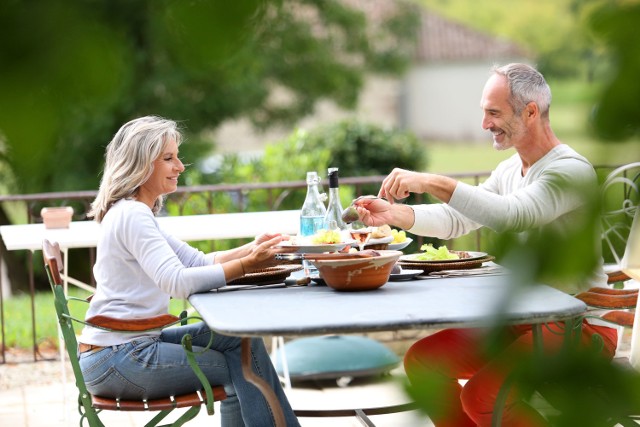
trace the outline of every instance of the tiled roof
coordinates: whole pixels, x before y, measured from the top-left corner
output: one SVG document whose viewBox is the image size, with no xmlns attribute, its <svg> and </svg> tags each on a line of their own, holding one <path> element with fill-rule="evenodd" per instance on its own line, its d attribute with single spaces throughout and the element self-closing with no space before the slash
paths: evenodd
<svg viewBox="0 0 640 427">
<path fill-rule="evenodd" d="M 511 57 L 529 57 L 530 55 L 525 49 L 513 42 L 478 31 L 447 19 L 430 11 L 425 10 L 421 15 L 421 26 L 417 49 L 417 60 L 422 61 L 441 61 L 489 59 Z"/>
<path fill-rule="evenodd" d="M 533 56 L 525 49 L 514 42 L 479 31 L 444 17 L 428 9 L 421 7 L 421 24 L 420 33 L 417 45 L 416 59 L 420 62 L 494 59 L 516 57 L 528 58 Z M 342 0 L 346 5 L 361 10 L 374 25 L 380 22 L 394 11 L 396 0 Z"/>
</svg>

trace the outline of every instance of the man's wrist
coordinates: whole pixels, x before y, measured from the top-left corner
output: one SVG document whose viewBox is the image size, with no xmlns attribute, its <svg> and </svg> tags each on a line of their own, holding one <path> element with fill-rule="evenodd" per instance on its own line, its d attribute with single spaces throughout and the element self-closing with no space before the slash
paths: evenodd
<svg viewBox="0 0 640 427">
<path fill-rule="evenodd" d="M 390 209 L 392 216 L 392 224 L 402 229 L 406 230 L 412 228 L 414 224 L 415 220 L 415 214 L 411 206 L 402 204 L 393 204 Z"/>
</svg>

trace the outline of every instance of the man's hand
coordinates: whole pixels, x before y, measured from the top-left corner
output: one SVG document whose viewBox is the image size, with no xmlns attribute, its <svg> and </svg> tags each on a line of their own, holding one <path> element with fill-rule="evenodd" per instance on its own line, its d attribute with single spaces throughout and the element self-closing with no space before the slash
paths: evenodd
<svg viewBox="0 0 640 427">
<path fill-rule="evenodd" d="M 398 168 L 394 168 L 390 174 L 385 178 L 381 186 L 378 196 L 387 199 L 392 205 L 396 199 L 405 199 L 412 193 L 424 193 L 428 174 L 410 171 Z"/>
<path fill-rule="evenodd" d="M 366 225 L 371 226 L 380 226 L 386 224 L 391 224 L 393 220 L 390 203 L 386 200 L 376 197 L 368 197 L 367 196 L 356 199 L 353 203 L 358 212 L 360 220 Z"/>
<path fill-rule="evenodd" d="M 410 195 L 410 193 L 422 194 L 426 193 L 432 195 L 443 202 L 448 203 L 458 183 L 455 179 L 446 176 L 429 173 L 422 173 L 410 171 L 398 168 L 394 168 L 390 174 L 385 178 L 381 186 L 378 196 L 385 198 L 393 205 L 395 199 L 404 199 Z"/>
<path fill-rule="evenodd" d="M 415 219 L 415 215 L 413 210 L 410 206 L 401 204 L 392 204 L 388 201 L 384 199 L 372 196 L 365 196 L 357 199 L 352 203 L 357 209 L 361 221 L 368 226 L 381 226 L 386 224 L 404 229 L 409 229 L 413 226 Z"/>
</svg>

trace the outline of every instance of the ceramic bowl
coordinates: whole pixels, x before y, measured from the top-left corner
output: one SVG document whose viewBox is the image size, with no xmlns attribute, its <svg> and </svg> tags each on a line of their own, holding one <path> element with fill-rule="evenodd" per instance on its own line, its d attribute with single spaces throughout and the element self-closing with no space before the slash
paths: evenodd
<svg viewBox="0 0 640 427">
<path fill-rule="evenodd" d="M 387 283 L 392 269 L 396 262 L 402 254 L 402 251 L 380 250 L 378 256 L 366 258 L 338 259 L 317 259 L 309 261 L 318 269 L 320 276 L 330 288 L 340 291 L 357 291 L 377 289 Z"/>
<path fill-rule="evenodd" d="M 74 211 L 72 207 L 46 207 L 41 210 L 41 216 L 43 220 L 46 229 L 64 228 L 68 228 L 72 218 Z"/>
</svg>

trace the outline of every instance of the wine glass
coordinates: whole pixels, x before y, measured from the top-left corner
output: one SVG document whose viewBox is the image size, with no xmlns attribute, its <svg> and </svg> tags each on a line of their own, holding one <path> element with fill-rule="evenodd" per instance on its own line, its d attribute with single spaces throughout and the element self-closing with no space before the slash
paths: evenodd
<svg viewBox="0 0 640 427">
<path fill-rule="evenodd" d="M 369 240 L 372 232 L 373 231 L 372 227 L 364 226 L 363 222 L 357 221 L 352 223 L 349 231 L 351 236 L 358 244 L 359 250 L 363 251 L 366 244 Z M 361 226 L 357 228 L 354 228 L 354 224 L 356 227 L 359 225 Z"/>
</svg>

